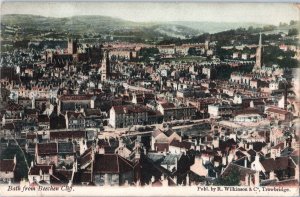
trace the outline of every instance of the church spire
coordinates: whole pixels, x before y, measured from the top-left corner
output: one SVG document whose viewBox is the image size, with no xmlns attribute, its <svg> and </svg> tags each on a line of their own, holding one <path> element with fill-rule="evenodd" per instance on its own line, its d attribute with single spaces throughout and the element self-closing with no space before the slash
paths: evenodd
<svg viewBox="0 0 300 197">
<path fill-rule="evenodd" d="M 262 33 L 260 33 L 259 38 L 259 42 L 258 46 L 256 50 L 256 60 L 255 64 L 253 68 L 253 71 L 260 70 L 262 66 L 263 62 L 263 56 L 262 58 L 263 53 L 262 40 Z"/>
<path fill-rule="evenodd" d="M 259 44 L 260 49 L 262 46 L 262 33 L 260 31 Z"/>
</svg>

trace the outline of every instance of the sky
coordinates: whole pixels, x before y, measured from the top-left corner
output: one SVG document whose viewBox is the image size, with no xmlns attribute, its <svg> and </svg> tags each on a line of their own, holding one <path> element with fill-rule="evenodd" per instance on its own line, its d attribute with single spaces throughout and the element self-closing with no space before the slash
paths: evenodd
<svg viewBox="0 0 300 197">
<path fill-rule="evenodd" d="M 187 3 L 183 2 L 176 3 L 164 2 L 165 3 L 157 2 L 97 2 L 50 2 L 46 1 L 42 2 L 9 2 L 2 2 L 1 9 L 1 14 L 30 14 L 51 17 L 68 17 L 78 15 L 98 15 L 115 17 L 127 20 L 138 22 L 191 21 L 227 22 L 249 22 L 278 25 L 281 22 L 288 22 L 291 20 L 299 20 L 299 9 L 294 4 L 264 3 L 199 3 L 191 2 Z"/>
</svg>

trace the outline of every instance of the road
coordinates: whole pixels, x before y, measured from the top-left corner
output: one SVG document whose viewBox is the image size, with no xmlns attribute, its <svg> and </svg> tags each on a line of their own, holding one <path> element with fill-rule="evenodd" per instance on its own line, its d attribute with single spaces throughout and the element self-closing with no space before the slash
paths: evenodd
<svg viewBox="0 0 300 197">
<path fill-rule="evenodd" d="M 132 127 L 122 128 L 118 128 L 114 129 L 107 126 L 104 127 L 104 132 L 102 132 L 97 136 L 100 138 L 109 138 L 109 137 L 113 138 L 117 138 L 123 136 L 128 136 L 126 137 L 141 135 L 150 135 L 153 131 L 154 130 L 149 131 L 139 132 L 140 131 L 135 131 L 135 128 L 142 127 L 142 125 L 136 125 Z M 205 123 L 210 122 L 210 118 L 206 119 L 196 120 L 193 120 L 193 124 L 184 125 L 176 126 L 172 127 L 172 129 L 177 130 L 181 129 L 185 129 L 191 127 L 200 123 Z M 156 129 L 165 129 L 163 126 L 163 124 L 154 124 L 150 125 L 146 125 L 149 127 L 154 127 Z M 168 123 L 170 122 L 166 122 L 164 123 Z"/>
</svg>

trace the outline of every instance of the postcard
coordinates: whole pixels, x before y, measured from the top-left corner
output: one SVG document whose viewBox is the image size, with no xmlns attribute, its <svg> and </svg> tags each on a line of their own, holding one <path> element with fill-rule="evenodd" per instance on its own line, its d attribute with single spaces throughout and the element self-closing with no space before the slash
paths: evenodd
<svg viewBox="0 0 300 197">
<path fill-rule="evenodd" d="M 300 98 L 300 19 L 299 4 L 289 3 L 220 3 L 172 1 L 162 2 L 129 1 L 125 2 L 61 1 L 5 1 L 1 3 L 0 112 L 0 196 L 299 196 Z"/>
</svg>

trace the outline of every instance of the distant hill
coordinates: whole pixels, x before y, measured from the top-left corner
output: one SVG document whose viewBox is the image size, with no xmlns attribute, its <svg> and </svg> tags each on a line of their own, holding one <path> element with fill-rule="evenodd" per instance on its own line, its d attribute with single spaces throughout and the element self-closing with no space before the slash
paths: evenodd
<svg viewBox="0 0 300 197">
<path fill-rule="evenodd" d="M 235 23 L 213 22 L 182 21 L 166 22 L 157 22 L 153 23 L 149 22 L 134 22 L 112 17 L 102 16 L 78 16 L 61 18 L 47 17 L 32 15 L 24 15 L 13 14 L 9 15 L 2 15 L 1 20 L 1 33 L 2 37 L 15 35 L 21 36 L 25 36 L 29 35 L 34 37 L 43 33 L 47 34 L 50 32 L 63 34 L 61 35 L 72 34 L 82 35 L 85 34 L 96 34 L 111 35 L 115 37 L 130 37 L 138 39 L 145 39 L 155 40 L 173 37 L 174 38 L 190 38 L 205 33 L 214 33 L 242 27 L 247 29 L 250 25 L 255 28 L 261 28 L 266 24 L 246 23 Z M 9 27 L 15 27 L 18 29 L 15 33 L 9 29 L 6 31 Z"/>
<path fill-rule="evenodd" d="M 46 17 L 31 15 L 13 15 L 3 15 L 1 19 L 1 25 L 12 26 L 17 26 L 23 29 L 23 31 L 32 33 L 32 31 L 39 32 L 37 31 L 45 32 L 50 31 L 61 32 L 65 32 L 73 34 L 95 33 L 108 34 L 120 36 L 120 35 L 127 36 L 134 36 L 147 37 L 151 34 L 158 37 L 162 36 L 173 37 L 179 37 L 194 36 L 202 33 L 192 28 L 177 24 L 149 23 L 133 22 L 111 17 L 103 16 L 78 16 L 62 18 Z"/>
<path fill-rule="evenodd" d="M 232 29 L 243 28 L 247 28 L 250 26 L 255 27 L 253 28 L 262 27 L 267 24 L 248 23 L 242 23 L 224 22 L 207 22 L 189 21 L 175 21 L 169 23 L 177 25 L 182 25 L 186 27 L 192 28 L 199 31 L 209 33 L 215 33 L 224 31 Z"/>
</svg>

